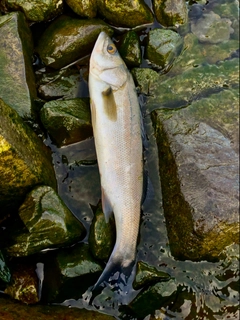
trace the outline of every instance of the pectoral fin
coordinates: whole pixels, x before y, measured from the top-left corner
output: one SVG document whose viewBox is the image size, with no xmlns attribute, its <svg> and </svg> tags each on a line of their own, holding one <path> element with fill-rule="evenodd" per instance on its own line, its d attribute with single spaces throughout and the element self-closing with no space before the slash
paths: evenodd
<svg viewBox="0 0 240 320">
<path fill-rule="evenodd" d="M 117 119 L 117 108 L 113 92 L 112 88 L 109 86 L 107 87 L 102 92 L 103 101 L 104 107 L 104 111 L 108 118 L 112 121 L 116 121 Z"/>
<path fill-rule="evenodd" d="M 101 191 L 102 189 L 102 207 L 105 217 L 106 222 L 108 223 L 109 221 L 109 219 L 113 212 L 112 206 L 106 194 L 105 193 L 104 189 L 102 187 Z"/>
</svg>

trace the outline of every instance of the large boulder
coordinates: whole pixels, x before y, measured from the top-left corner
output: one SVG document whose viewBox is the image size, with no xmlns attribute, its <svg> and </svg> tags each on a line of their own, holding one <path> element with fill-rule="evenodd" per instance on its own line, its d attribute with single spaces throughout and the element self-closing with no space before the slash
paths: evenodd
<svg viewBox="0 0 240 320">
<path fill-rule="evenodd" d="M 37 185 L 42 184 L 49 185 L 56 189 L 56 183 L 55 174 L 53 169 L 49 150 L 31 129 L 23 121 L 16 111 L 0 100 L 0 174 L 1 178 L 0 185 L 0 198 L 1 216 L 7 213 L 10 213 L 15 210 L 16 211 L 23 201 L 28 192 Z"/>
<path fill-rule="evenodd" d="M 32 63 L 33 45 L 31 36 L 31 32 L 27 24 L 23 13 L 18 12 L 0 16 L 0 75 L 1 73 L 0 82 L 0 97 L 10 106 L 16 110 L 21 117 L 28 117 L 34 115 L 34 105 L 33 101 L 36 97 L 35 79 L 32 67 Z"/>
</svg>

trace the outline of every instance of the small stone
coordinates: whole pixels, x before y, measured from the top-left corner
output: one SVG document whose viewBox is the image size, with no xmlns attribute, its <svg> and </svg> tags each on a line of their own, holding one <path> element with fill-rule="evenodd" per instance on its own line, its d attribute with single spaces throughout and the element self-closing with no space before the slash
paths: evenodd
<svg viewBox="0 0 240 320">
<path fill-rule="evenodd" d="M 89 237 L 89 242 L 90 248 L 92 253 L 95 258 L 100 260 L 107 261 L 113 249 L 115 242 L 115 224 L 113 219 L 110 219 L 108 223 L 106 223 L 105 217 L 100 204 L 99 204 L 97 208 L 91 225 Z"/>
<path fill-rule="evenodd" d="M 141 51 L 139 39 L 137 34 L 133 31 L 129 31 L 129 32 L 125 34 L 122 40 L 122 43 L 119 49 L 119 52 L 122 58 L 128 67 L 136 67 L 140 65 L 142 60 L 141 55 Z"/>
<path fill-rule="evenodd" d="M 38 302 L 39 302 L 38 291 L 38 283 L 39 283 L 35 270 L 36 267 L 28 264 L 17 263 L 14 267 L 12 276 L 11 283 L 7 285 L 7 288 L 5 289 L 5 293 L 9 295 L 13 298 L 18 300 L 26 304 L 34 304 Z"/>
<path fill-rule="evenodd" d="M 183 41 L 180 35 L 175 32 L 171 30 L 163 29 L 154 29 L 149 32 L 147 48 L 146 49 L 146 57 L 153 63 L 163 68 L 167 66 L 171 65 L 175 57 L 182 51 Z"/>
<path fill-rule="evenodd" d="M 80 141 L 90 137 L 94 134 L 92 132 L 91 117 L 89 99 L 85 98 L 77 98 L 75 99 L 59 101 L 51 101 L 45 104 L 41 111 L 41 120 L 43 124 L 47 130 L 50 136 L 53 140 L 59 147 Z"/>
<path fill-rule="evenodd" d="M 136 275 L 135 279 L 133 283 L 133 287 L 136 291 L 137 290 L 150 284 L 155 283 L 161 281 L 169 281 L 170 279 L 170 275 L 165 272 L 160 271 L 144 262 L 140 261 L 138 261 L 137 266 Z"/>
<path fill-rule="evenodd" d="M 71 244 L 82 239 L 85 234 L 85 230 L 81 222 L 76 219 L 71 212 L 65 205 L 52 188 L 45 186 L 41 186 L 36 188 L 31 192 L 28 195 L 19 210 L 19 215 L 28 231 L 16 237 L 15 244 L 7 248 L 7 251 L 9 255 L 18 257 L 33 254 L 47 248 L 60 247 L 64 245 Z"/>
</svg>

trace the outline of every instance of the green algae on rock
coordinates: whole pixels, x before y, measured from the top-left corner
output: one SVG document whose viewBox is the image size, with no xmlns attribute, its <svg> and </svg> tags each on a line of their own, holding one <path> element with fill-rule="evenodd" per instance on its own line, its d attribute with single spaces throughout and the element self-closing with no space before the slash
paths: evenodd
<svg viewBox="0 0 240 320">
<path fill-rule="evenodd" d="M 110 219 L 108 223 L 106 223 L 105 217 L 100 204 L 99 204 L 97 208 L 91 225 L 89 237 L 89 245 L 92 253 L 95 258 L 100 260 L 107 261 L 113 249 L 115 242 L 115 224 L 113 219 Z"/>
<path fill-rule="evenodd" d="M 33 44 L 32 43 L 31 32 L 27 24 L 23 13 L 18 12 L 0 16 L 0 75 L 1 73 L 0 82 L 0 96 L 7 104 L 16 110 L 21 117 L 29 117 L 35 115 L 33 100 L 36 96 L 35 79 L 32 67 Z"/>
<path fill-rule="evenodd" d="M 1 250 L 0 252 L 0 280 L 1 280 L 8 283 L 9 282 L 10 282 L 11 277 L 11 273 L 6 263 L 5 258 Z"/>
<path fill-rule="evenodd" d="M 166 219 L 171 251 L 174 257 L 181 259 L 189 259 L 198 261 L 204 259 L 215 261 L 225 247 L 239 241 L 238 208 L 237 194 L 238 190 L 238 156 L 239 140 L 237 132 L 238 124 L 238 89 L 229 89 L 213 94 L 206 98 L 194 102 L 186 108 L 176 109 L 164 109 L 156 111 L 152 115 L 158 142 L 159 152 L 159 165 L 162 183 L 163 205 Z"/>
<path fill-rule="evenodd" d="M 159 74 L 155 71 L 151 69 L 147 68 L 133 68 L 131 71 L 133 78 L 135 82 L 139 88 L 141 92 L 147 95 L 150 94 L 151 90 L 155 83 L 155 82 L 159 80 Z"/>
<path fill-rule="evenodd" d="M 163 29 L 154 29 L 149 32 L 148 39 L 148 43 L 146 49 L 146 57 L 153 63 L 163 68 L 167 66 L 171 65 L 176 56 L 181 52 L 183 45 L 183 40 L 179 34 L 171 30 Z"/>
<path fill-rule="evenodd" d="M 109 26 L 100 19 L 93 19 L 87 20 L 74 18 L 63 15 L 50 24 L 41 37 L 38 44 L 37 51 L 45 65 L 50 66 L 55 69 L 59 69 L 91 53 L 91 51 L 98 36 L 101 31 L 104 31 L 111 36 L 113 32 Z"/>
<path fill-rule="evenodd" d="M 85 234 L 85 230 L 81 222 L 77 220 L 51 187 L 43 186 L 39 186 L 29 193 L 19 210 L 19 215 L 28 230 L 15 238 L 15 244 L 7 248 L 7 251 L 9 255 L 18 257 L 33 254 L 47 248 L 58 247 L 65 245 L 67 245 L 82 239 Z"/>
<path fill-rule="evenodd" d="M 98 11 L 100 15 L 107 19 L 107 21 L 116 26 L 133 28 L 140 25 L 152 23 L 154 21 L 152 12 L 150 10 L 143 0 L 124 0 L 120 1 L 114 0 L 110 1 L 102 0 L 98 0 Z"/>
<path fill-rule="evenodd" d="M 47 73 L 43 73 L 40 71 L 36 72 L 37 80 L 37 90 L 40 97 L 41 98 L 47 101 L 55 99 L 72 99 L 77 97 L 80 85 L 81 85 L 80 77 L 78 68 L 70 67 L 65 69 L 64 69 L 53 72 Z"/>
<path fill-rule="evenodd" d="M 142 59 L 141 54 L 141 50 L 140 45 L 139 38 L 135 31 L 129 31 L 123 36 L 122 43 L 119 49 L 119 52 L 122 58 L 128 67 L 138 67 L 141 63 Z"/>
<path fill-rule="evenodd" d="M 141 261 L 138 261 L 137 265 L 136 276 L 133 283 L 133 287 L 136 291 L 137 290 L 145 286 L 145 287 L 150 284 L 162 281 L 168 281 L 170 280 L 170 276 L 168 273 L 157 270 L 156 268 L 149 265 L 148 264 Z"/>
<path fill-rule="evenodd" d="M 66 2 L 71 9 L 77 14 L 80 16 L 90 18 L 94 18 L 97 14 L 97 1 L 95 0 L 66 0 Z"/>
<path fill-rule="evenodd" d="M 40 22 L 42 21 L 51 19 L 60 14 L 63 8 L 63 0 L 50 0 L 46 1 L 38 0 L 5 0 L 6 5 L 8 9 L 23 11 L 27 19 L 28 20 L 36 22 Z"/>
<path fill-rule="evenodd" d="M 188 14 L 186 2 L 185 0 L 153 0 L 153 5 L 155 14 L 157 19 L 159 23 L 166 27 L 176 26 L 178 25 L 185 24 L 188 20 Z"/>
<path fill-rule="evenodd" d="M 1 178 L 0 185 L 0 200 L 1 214 L 12 212 L 8 210 L 17 210 L 28 192 L 38 184 L 45 184 L 56 188 L 56 183 L 55 174 L 53 169 L 49 150 L 30 128 L 26 125 L 16 111 L 11 108 L 0 99 L 0 156 L 1 160 L 0 165 L 0 174 Z"/>
<path fill-rule="evenodd" d="M 31 265 L 24 263 L 16 263 L 13 268 L 12 277 L 11 282 L 7 286 L 4 292 L 9 295 L 13 298 L 22 302 L 26 304 L 34 304 L 39 302 L 39 298 L 38 293 L 39 289 L 38 287 L 39 281 L 35 271 L 36 267 L 35 265 Z"/>
<path fill-rule="evenodd" d="M 43 300 L 50 302 L 62 302 L 67 299 L 78 299 L 87 289 L 91 284 L 93 285 L 99 276 L 103 269 L 101 265 L 93 259 L 87 244 L 81 243 L 69 248 L 59 250 L 55 255 L 51 255 L 51 258 L 48 258 L 45 264 L 45 272 L 43 286 Z"/>
<path fill-rule="evenodd" d="M 53 101 L 47 102 L 41 110 L 40 114 L 42 123 L 47 130 L 49 134 L 52 139 L 59 147 L 80 141 L 90 137 L 93 135 L 92 130 L 90 109 L 89 100 L 88 98 L 76 98 L 76 99 L 57 101 Z"/>
<path fill-rule="evenodd" d="M 154 312 L 152 311 L 163 307 L 168 301 L 173 299 L 177 292 L 177 285 L 175 280 L 171 279 L 166 282 L 159 282 L 153 286 L 151 286 L 147 289 L 140 292 L 135 299 L 131 302 L 129 306 L 132 311 L 141 319 Z"/>
</svg>

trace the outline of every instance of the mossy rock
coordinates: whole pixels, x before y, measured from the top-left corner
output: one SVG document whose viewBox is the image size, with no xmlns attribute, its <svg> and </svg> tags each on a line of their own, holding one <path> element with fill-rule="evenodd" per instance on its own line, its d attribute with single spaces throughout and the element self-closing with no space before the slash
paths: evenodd
<svg viewBox="0 0 240 320">
<path fill-rule="evenodd" d="M 54 170 L 52 164 L 49 150 L 37 136 L 23 121 L 16 111 L 0 100 L 0 155 L 1 159 L 0 166 L 0 173 L 1 177 L 0 188 L 0 200 L 1 214 L 13 212 L 17 210 L 23 201 L 27 193 L 37 185 L 42 184 L 49 185 L 56 189 L 56 182 Z"/>
<path fill-rule="evenodd" d="M 110 1 L 102 0 L 98 0 L 98 11 L 100 15 L 107 19 L 107 21 L 116 26 L 132 28 L 144 24 L 153 23 L 153 17 L 152 13 L 148 7 L 143 0 L 139 0 L 133 1 L 124 0 L 120 2 L 115 0 Z"/>
<path fill-rule="evenodd" d="M 90 107 L 88 98 L 76 98 L 76 99 L 60 101 L 51 101 L 45 104 L 41 111 L 41 120 L 54 142 L 59 146 L 67 145 L 76 142 L 83 140 L 92 136 L 93 135 L 92 131 L 91 118 Z"/>
<path fill-rule="evenodd" d="M 85 234 L 85 230 L 81 222 L 76 219 L 52 188 L 46 186 L 38 187 L 28 194 L 24 202 L 19 210 L 19 215 L 27 229 L 27 231 L 16 237 L 15 244 L 7 248 L 8 254 L 12 256 L 27 256 L 38 252 L 46 248 L 59 247 L 77 242 L 83 238 Z"/>
<path fill-rule="evenodd" d="M 95 0 L 66 0 L 66 2 L 71 9 L 77 14 L 82 17 L 93 18 L 97 15 L 97 1 Z"/>
<path fill-rule="evenodd" d="M 34 104 L 34 100 L 36 97 L 35 77 L 33 72 L 32 65 L 33 44 L 30 30 L 25 19 L 24 14 L 20 12 L 0 16 L 0 71 L 1 75 L 0 80 L 0 95 L 4 102 L 16 110 L 21 117 L 30 117 L 35 116 Z"/>
<path fill-rule="evenodd" d="M 101 20 L 97 19 L 83 20 L 62 15 L 53 22 L 44 32 L 40 39 L 37 47 L 37 51 L 45 65 L 50 66 L 55 69 L 59 69 L 91 53 L 95 42 L 100 32 L 104 31 L 111 36 L 113 32 L 111 28 Z"/>
<path fill-rule="evenodd" d="M 134 31 L 130 31 L 125 34 L 121 40 L 122 41 L 121 45 L 119 49 L 119 52 L 122 58 L 128 67 L 138 67 L 141 63 L 142 59 L 141 54 L 141 50 L 140 45 L 139 38 L 136 32 Z"/>
</svg>

